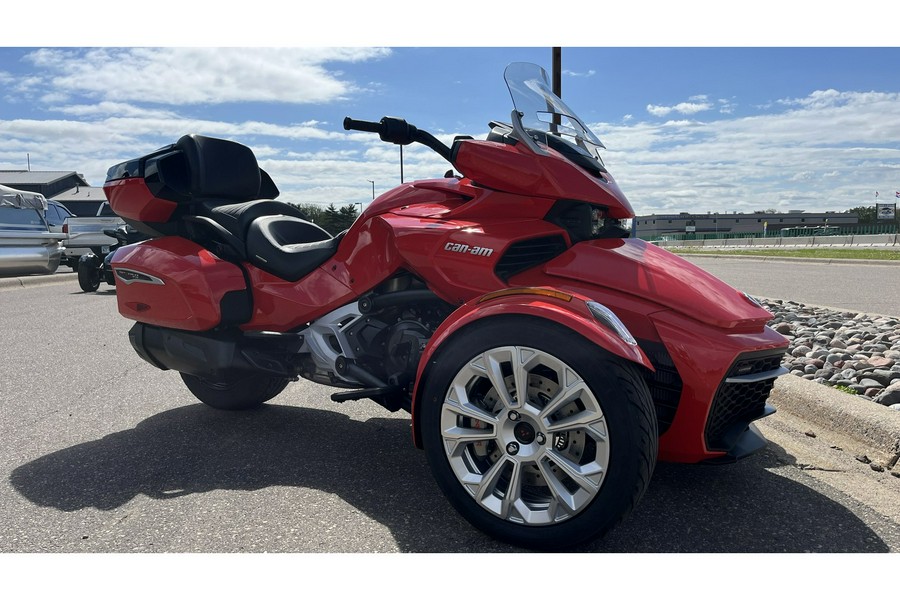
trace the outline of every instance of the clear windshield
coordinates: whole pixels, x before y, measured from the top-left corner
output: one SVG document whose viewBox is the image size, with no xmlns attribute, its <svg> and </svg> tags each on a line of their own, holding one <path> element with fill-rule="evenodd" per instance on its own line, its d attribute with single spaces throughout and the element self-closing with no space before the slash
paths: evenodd
<svg viewBox="0 0 900 600">
<path fill-rule="evenodd" d="M 515 109 L 522 114 L 522 124 L 528 130 L 534 130 L 558 137 L 586 151 L 595 158 L 600 159 L 599 148 L 606 148 L 599 139 L 586 127 L 578 116 L 557 96 L 553 92 L 546 71 L 539 66 L 529 63 L 511 63 L 505 70 L 504 76 L 512 98 Z"/>
</svg>

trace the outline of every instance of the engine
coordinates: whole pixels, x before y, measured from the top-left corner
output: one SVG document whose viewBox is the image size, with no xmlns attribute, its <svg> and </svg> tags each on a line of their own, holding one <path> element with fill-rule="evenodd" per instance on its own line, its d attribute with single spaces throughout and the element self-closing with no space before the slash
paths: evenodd
<svg viewBox="0 0 900 600">
<path fill-rule="evenodd" d="M 420 358 L 432 334 L 453 310 L 453 306 L 441 300 L 418 279 L 408 274 L 400 274 L 356 302 L 334 311 L 312 323 L 304 333 L 305 342 L 301 352 L 306 362 L 301 374 L 305 378 L 327 385 L 357 390 L 332 396 L 339 401 L 368 397 L 392 410 L 409 409 L 411 391 Z"/>
</svg>

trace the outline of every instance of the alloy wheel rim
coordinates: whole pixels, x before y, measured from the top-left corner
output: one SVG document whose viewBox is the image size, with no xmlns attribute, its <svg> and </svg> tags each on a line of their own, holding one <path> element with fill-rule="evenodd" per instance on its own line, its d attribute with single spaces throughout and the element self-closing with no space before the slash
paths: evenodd
<svg viewBox="0 0 900 600">
<path fill-rule="evenodd" d="M 527 525 L 548 525 L 558 523 L 578 514 L 590 504 L 601 489 L 609 464 L 609 442 L 605 416 L 596 397 L 581 375 L 563 361 L 544 351 L 524 346 L 502 346 L 485 351 L 463 365 L 452 380 L 441 407 L 440 426 L 445 454 L 458 481 L 481 508 L 506 521 Z"/>
</svg>

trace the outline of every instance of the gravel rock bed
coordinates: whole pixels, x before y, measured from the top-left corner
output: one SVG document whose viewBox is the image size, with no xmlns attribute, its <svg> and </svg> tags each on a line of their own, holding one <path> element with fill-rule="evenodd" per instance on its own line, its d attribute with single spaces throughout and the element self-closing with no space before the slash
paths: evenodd
<svg viewBox="0 0 900 600">
<path fill-rule="evenodd" d="M 794 375 L 856 395 L 900 412 L 900 318 L 869 315 L 852 311 L 839 311 L 783 300 L 761 300 L 762 304 L 775 316 L 769 325 L 791 341 L 782 363 Z"/>
</svg>

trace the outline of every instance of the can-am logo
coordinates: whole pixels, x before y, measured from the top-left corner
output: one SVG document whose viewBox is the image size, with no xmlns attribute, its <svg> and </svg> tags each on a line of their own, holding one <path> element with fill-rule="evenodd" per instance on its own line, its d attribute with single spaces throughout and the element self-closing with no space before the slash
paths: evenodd
<svg viewBox="0 0 900 600">
<path fill-rule="evenodd" d="M 472 247 L 466 244 L 462 244 L 449 242 L 445 245 L 444 250 L 452 252 L 471 254 L 475 256 L 488 257 L 492 255 L 494 249 L 476 246 Z"/>
</svg>

